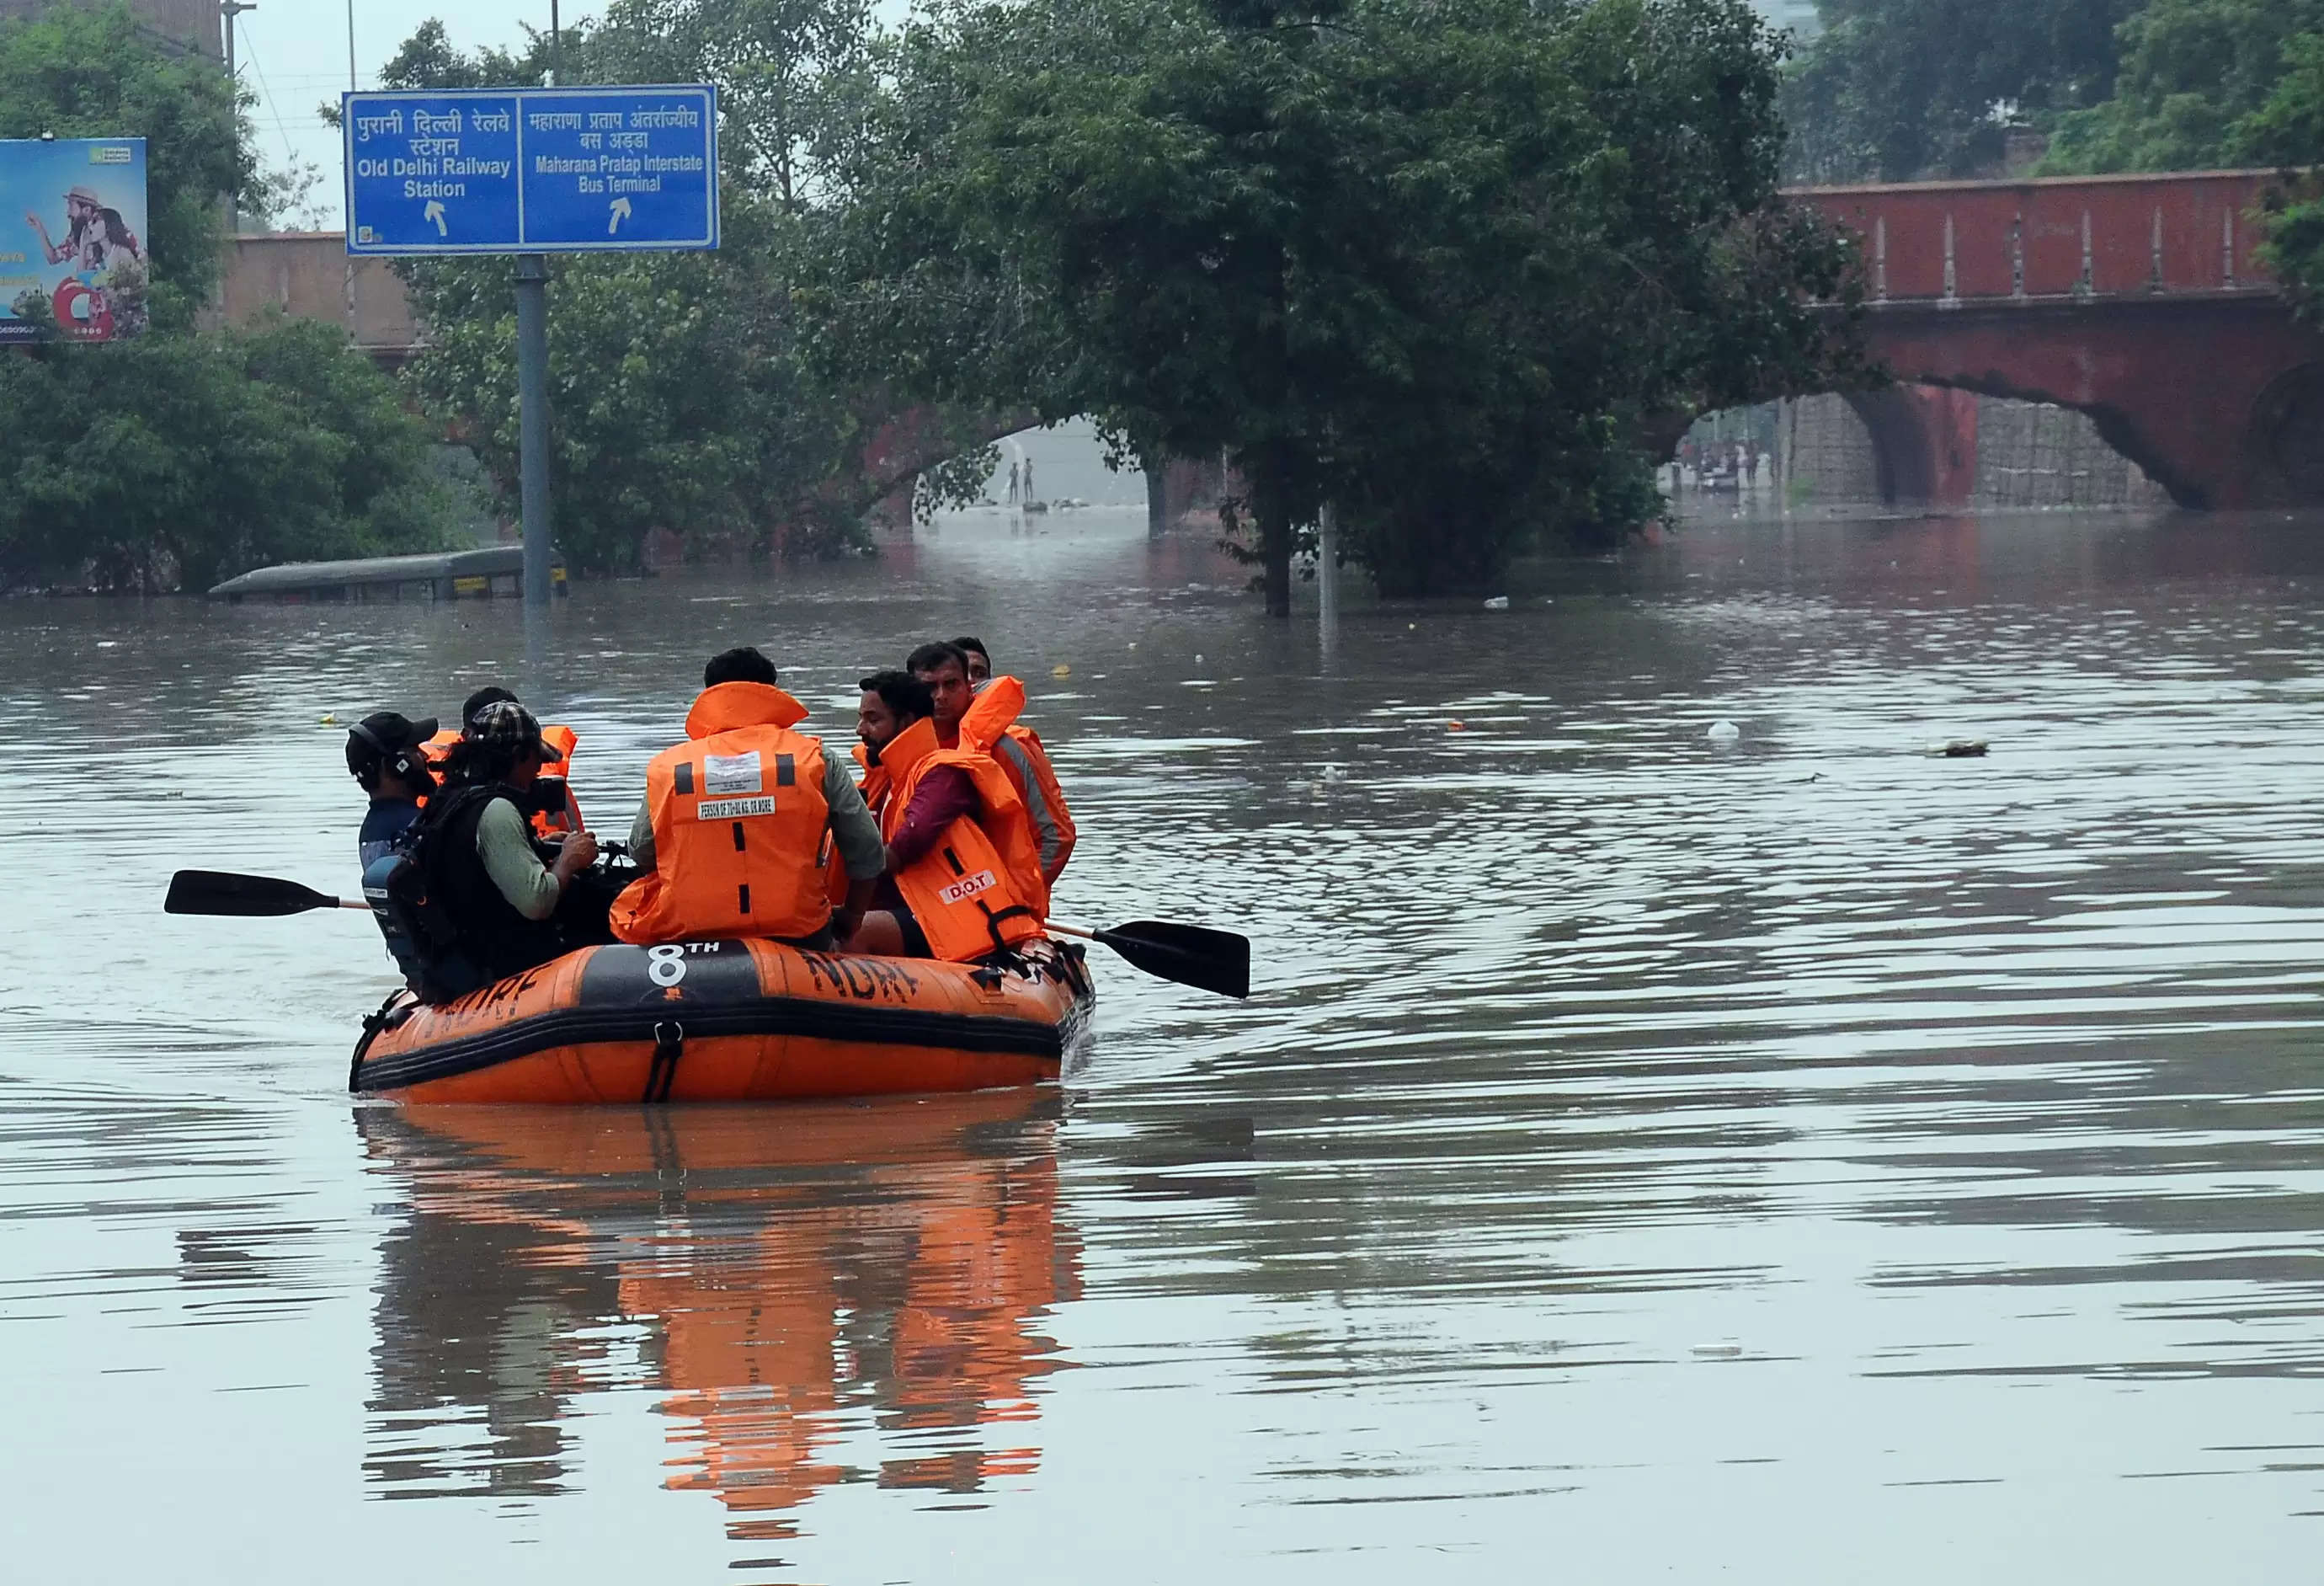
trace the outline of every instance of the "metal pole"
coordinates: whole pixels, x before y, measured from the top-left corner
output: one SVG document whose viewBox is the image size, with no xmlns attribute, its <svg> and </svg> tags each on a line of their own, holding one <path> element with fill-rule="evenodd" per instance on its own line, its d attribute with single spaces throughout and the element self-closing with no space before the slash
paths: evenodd
<svg viewBox="0 0 2324 1586">
<path fill-rule="evenodd" d="M 224 59 L 230 87 L 239 92 L 235 57 L 235 24 L 237 7 L 231 0 L 220 6 L 224 22 Z M 238 202 L 231 187 L 226 195 L 227 230 L 230 237 L 239 234 Z"/>
<path fill-rule="evenodd" d="M 558 0 L 550 0 L 552 31 L 551 68 L 556 85 L 561 87 L 566 83 L 562 68 L 561 27 Z"/>
<path fill-rule="evenodd" d="M 350 255 L 344 263 L 343 289 L 346 325 L 351 339 L 361 339 L 357 309 L 355 259 Z M 350 92 L 359 90 L 355 45 L 355 0 L 347 0 L 347 44 Z M 343 226 L 348 225 L 348 218 L 343 215 Z"/>
<path fill-rule="evenodd" d="M 549 469 L 547 259 L 541 255 L 523 255 L 517 257 L 515 278 L 521 415 L 521 505 L 523 537 L 523 598 L 528 607 L 544 608 L 550 599 L 552 519 Z"/>
<path fill-rule="evenodd" d="M 1320 510 L 1318 521 L 1318 545 L 1316 575 L 1318 585 L 1322 641 L 1328 654 L 1336 642 L 1339 614 L 1336 577 L 1337 560 L 1337 531 L 1335 508 L 1327 502 Z"/>
<path fill-rule="evenodd" d="M 230 86 L 238 93 L 239 87 L 236 60 L 235 23 L 239 14 L 258 9 L 257 5 L 242 0 L 223 0 L 218 8 L 223 20 L 223 44 L 224 62 Z M 238 202 L 231 190 L 226 196 L 226 204 L 229 235 L 237 234 L 239 227 Z"/>
</svg>

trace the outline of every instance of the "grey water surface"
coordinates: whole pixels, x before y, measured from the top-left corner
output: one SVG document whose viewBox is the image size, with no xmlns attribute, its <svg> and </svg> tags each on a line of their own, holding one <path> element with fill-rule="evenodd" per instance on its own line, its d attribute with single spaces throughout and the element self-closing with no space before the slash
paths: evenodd
<svg viewBox="0 0 2324 1586">
<path fill-rule="evenodd" d="M 1693 524 L 1660 544 L 1537 574 L 1501 610 L 1351 603 L 1325 652 L 1314 617 L 1270 626 L 1200 535 L 1150 543 L 1135 512 L 954 518 L 862 565 L 585 585 L 531 635 L 512 605 L 217 608 L 191 601 L 0 603 L 0 1528 L 8 1580 L 32 1582 L 785 1581 L 2312 1581 L 2324 1533 L 2324 520 L 2028 518 Z M 493 679 L 581 734 L 575 780 L 595 826 L 619 830 L 709 651 L 755 641 L 838 737 L 860 672 L 965 629 L 1023 677 L 1083 828 L 1061 919 L 1188 918 L 1247 932 L 1259 946 L 1254 997 L 1231 1005 L 1103 964 L 1097 1045 L 1063 1089 L 807 1108 L 403 1111 L 344 1095 L 348 1045 L 392 979 L 363 915 L 208 922 L 159 912 L 172 868 L 247 869 L 352 894 L 357 802 L 335 726 L 379 705 L 438 714 Z M 1985 759 L 1929 756 L 1950 737 L 1988 739 Z"/>
</svg>

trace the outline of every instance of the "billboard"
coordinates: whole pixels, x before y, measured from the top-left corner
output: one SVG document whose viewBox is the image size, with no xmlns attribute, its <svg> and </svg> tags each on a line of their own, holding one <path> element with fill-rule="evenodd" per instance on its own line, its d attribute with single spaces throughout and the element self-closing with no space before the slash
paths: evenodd
<svg viewBox="0 0 2324 1586">
<path fill-rule="evenodd" d="M 0 344 L 52 339 L 104 342 L 141 334 L 148 323 L 146 150 L 143 138 L 0 140 Z"/>
</svg>

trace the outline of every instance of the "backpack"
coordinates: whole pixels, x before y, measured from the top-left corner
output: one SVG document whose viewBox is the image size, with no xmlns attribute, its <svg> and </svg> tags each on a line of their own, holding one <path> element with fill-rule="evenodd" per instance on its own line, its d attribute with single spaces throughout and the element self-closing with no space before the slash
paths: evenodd
<svg viewBox="0 0 2324 1586">
<path fill-rule="evenodd" d="M 461 948 L 458 930 L 450 910 L 432 894 L 429 882 L 432 845 L 447 825 L 458 798 L 435 799 L 425 815 L 397 839 L 395 848 L 365 867 L 363 893 L 410 988 L 426 1003 L 446 1003 L 487 984 L 491 979 Z M 468 790 L 489 798 L 494 789 Z"/>
</svg>

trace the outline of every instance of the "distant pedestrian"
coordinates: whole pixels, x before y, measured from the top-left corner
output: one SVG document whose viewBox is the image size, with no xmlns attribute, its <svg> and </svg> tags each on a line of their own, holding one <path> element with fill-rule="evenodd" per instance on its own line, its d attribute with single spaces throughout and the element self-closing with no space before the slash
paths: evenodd
<svg viewBox="0 0 2324 1586">
<path fill-rule="evenodd" d="M 1029 505 L 1036 501 L 1034 480 L 1034 466 L 1029 457 L 1023 460 L 1023 484 L 1022 497 L 1024 504 Z"/>
<path fill-rule="evenodd" d="M 1019 489 L 1019 466 L 1016 461 L 1012 461 L 1009 469 L 1008 491 L 1008 505 L 1018 505 L 1020 497 Z"/>
</svg>

